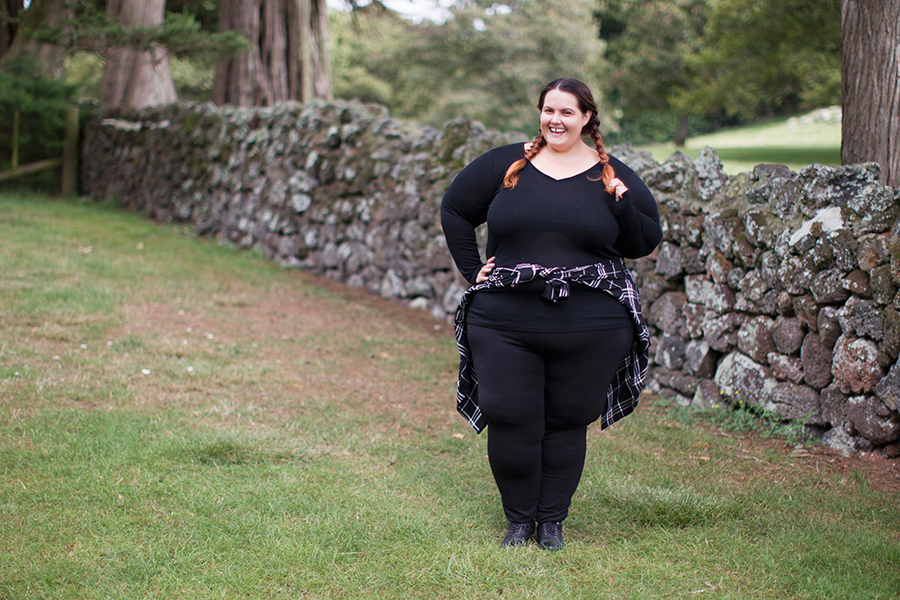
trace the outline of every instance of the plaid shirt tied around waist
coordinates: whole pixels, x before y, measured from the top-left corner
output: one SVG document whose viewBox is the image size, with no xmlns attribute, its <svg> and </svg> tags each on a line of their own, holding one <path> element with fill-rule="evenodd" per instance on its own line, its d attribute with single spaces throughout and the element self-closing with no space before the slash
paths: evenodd
<svg viewBox="0 0 900 600">
<path fill-rule="evenodd" d="M 467 312 L 472 295 L 479 291 L 514 287 L 541 278 L 546 282 L 542 296 L 554 302 L 564 301 L 568 296 L 571 282 L 608 292 L 628 309 L 635 331 L 634 344 L 607 389 L 607 409 L 600 419 L 602 430 L 634 411 L 643 387 L 649 360 L 649 332 L 642 316 L 638 288 L 623 259 L 603 260 L 595 264 L 571 268 L 552 267 L 548 268 L 533 264 L 519 264 L 514 268 L 494 267 L 486 281 L 469 287 L 462 297 L 457 309 L 454 322 L 456 339 L 460 354 L 460 363 L 457 387 L 457 410 L 478 434 L 488 426 L 478 405 L 478 384 L 466 331 Z"/>
</svg>

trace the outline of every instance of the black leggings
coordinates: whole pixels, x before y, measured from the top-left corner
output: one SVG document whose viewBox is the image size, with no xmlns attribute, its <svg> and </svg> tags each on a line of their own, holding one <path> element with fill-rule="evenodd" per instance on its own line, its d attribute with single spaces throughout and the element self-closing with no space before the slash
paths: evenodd
<svg viewBox="0 0 900 600">
<path fill-rule="evenodd" d="M 566 517 L 584 467 L 587 427 L 607 409 L 607 387 L 633 344 L 633 328 L 564 333 L 533 333 L 498 330 L 468 324 L 467 331 L 479 384 L 479 405 L 488 424 L 488 456 L 507 519 L 512 522 L 561 521 Z"/>
</svg>

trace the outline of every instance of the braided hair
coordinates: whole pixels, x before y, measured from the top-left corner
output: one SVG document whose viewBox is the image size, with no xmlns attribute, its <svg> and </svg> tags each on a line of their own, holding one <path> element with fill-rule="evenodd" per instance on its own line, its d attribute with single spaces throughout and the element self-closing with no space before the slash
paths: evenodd
<svg viewBox="0 0 900 600">
<path fill-rule="evenodd" d="M 558 90 L 572 94 L 578 101 L 580 110 L 584 113 L 590 112 L 589 122 L 582 129 L 581 134 L 589 136 L 593 142 L 602 166 L 602 173 L 601 178 L 608 192 L 613 193 L 609 185 L 610 181 L 615 178 L 615 172 L 609 161 L 599 129 L 600 123 L 594 98 L 587 85 L 579 80 L 571 78 L 562 78 L 550 82 L 539 95 L 538 108 L 542 110 L 547 93 L 553 90 Z M 514 162 L 506 172 L 503 183 L 504 188 L 512 189 L 516 187 L 519 173 L 532 158 L 537 155 L 546 144 L 543 134 L 539 132 L 525 153 L 525 157 Z"/>
</svg>

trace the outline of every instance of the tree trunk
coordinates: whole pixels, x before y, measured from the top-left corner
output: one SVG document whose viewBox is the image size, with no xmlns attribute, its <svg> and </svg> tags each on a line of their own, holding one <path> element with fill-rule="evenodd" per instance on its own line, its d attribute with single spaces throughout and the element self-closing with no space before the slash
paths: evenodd
<svg viewBox="0 0 900 600">
<path fill-rule="evenodd" d="M 310 47 L 311 51 L 310 61 L 302 66 L 305 70 L 311 70 L 309 77 L 312 83 L 312 89 L 304 88 L 304 95 L 317 98 L 332 99 L 331 75 L 330 70 L 330 58 L 328 52 L 327 25 L 327 9 L 325 0 L 309 0 L 310 10 L 309 25 Z"/>
<path fill-rule="evenodd" d="M 8 22 L 9 19 L 16 19 L 24 7 L 23 0 L 0 0 L 0 58 L 4 55 L 12 43 L 17 27 L 17 23 Z"/>
<path fill-rule="evenodd" d="M 900 0 L 842 0 L 842 163 L 878 162 L 881 166 L 883 183 L 900 188 Z"/>
<path fill-rule="evenodd" d="M 221 56 L 218 61 L 211 98 L 217 105 L 230 104 L 245 106 L 272 105 L 273 94 L 264 71 L 262 55 L 265 51 L 262 46 L 266 38 L 262 34 L 261 13 L 264 0 L 220 0 L 219 9 L 219 32 L 238 31 L 254 45 L 253 49 L 233 57 Z"/>
<path fill-rule="evenodd" d="M 219 0 L 219 31 L 238 31 L 250 41 L 252 49 L 234 57 L 221 56 L 218 62 L 211 100 L 220 105 L 229 104 L 241 106 L 270 106 L 278 102 L 289 100 L 308 101 L 315 97 L 332 98 L 327 47 L 324 0 Z"/>
<path fill-rule="evenodd" d="M 106 59 L 100 102 L 108 106 L 138 108 L 167 104 L 177 101 L 177 96 L 170 72 L 167 51 L 160 45 L 147 53 L 124 47 L 111 49 Z M 108 0 L 107 7 L 108 15 L 126 27 L 159 25 L 163 22 L 166 0 Z"/>
<path fill-rule="evenodd" d="M 679 114 L 677 129 L 674 139 L 674 145 L 678 148 L 684 148 L 688 134 L 689 118 L 687 114 Z"/>
<path fill-rule="evenodd" d="M 32 0 L 27 10 L 22 10 L 24 3 L 20 0 L 0 0 L 0 13 L 12 16 L 18 15 L 23 19 L 18 25 L 8 24 L 0 27 L 3 31 L 0 35 L 0 66 L 11 58 L 30 54 L 35 56 L 42 68 L 44 76 L 53 79 L 59 78 L 62 74 L 66 53 L 63 47 L 45 43 L 39 43 L 33 39 L 31 31 L 42 25 L 59 26 L 65 18 L 70 18 L 73 13 L 74 0 Z M 14 33 L 12 38 L 4 37 Z"/>
</svg>

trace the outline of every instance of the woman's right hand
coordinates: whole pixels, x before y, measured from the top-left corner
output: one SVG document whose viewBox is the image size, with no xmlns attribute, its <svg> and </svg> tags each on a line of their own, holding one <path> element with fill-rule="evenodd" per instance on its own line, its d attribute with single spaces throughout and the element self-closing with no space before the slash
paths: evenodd
<svg viewBox="0 0 900 600">
<path fill-rule="evenodd" d="M 623 182 L 617 178 L 613 178 L 609 183 L 607 187 L 607 191 L 612 194 L 616 197 L 617 203 L 628 190 L 627 186 Z"/>
<path fill-rule="evenodd" d="M 495 257 L 490 257 L 485 265 L 482 266 L 478 273 L 476 277 L 476 284 L 482 283 L 488 279 L 490 273 L 494 267 L 494 263 Z"/>
</svg>

